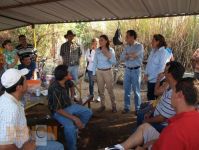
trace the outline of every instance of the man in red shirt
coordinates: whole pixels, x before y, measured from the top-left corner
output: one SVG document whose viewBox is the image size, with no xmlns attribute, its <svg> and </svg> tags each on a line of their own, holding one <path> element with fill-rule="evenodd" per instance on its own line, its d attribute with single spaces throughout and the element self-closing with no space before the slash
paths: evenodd
<svg viewBox="0 0 199 150">
<path fill-rule="evenodd" d="M 199 149 L 199 141 L 198 143 L 199 135 L 199 112 L 197 111 L 196 110 L 195 106 L 199 99 L 199 81 L 196 80 L 192 78 L 184 78 L 176 85 L 175 89 L 173 89 L 172 99 L 171 101 L 173 106 L 177 113 L 175 116 L 169 119 L 169 126 L 164 129 L 159 138 L 155 143 L 152 148 L 154 150 L 172 150 L 170 149 L 177 150 L 195 150 Z"/>
<path fill-rule="evenodd" d="M 164 128 L 161 134 L 154 128 L 149 124 L 146 123 L 140 126 L 136 132 L 125 142 L 121 144 L 118 144 L 113 147 L 106 148 L 105 150 L 123 150 L 127 149 L 132 148 L 132 145 L 142 145 L 140 143 L 145 144 L 141 147 L 139 146 L 135 148 L 138 150 L 193 150 L 199 150 L 199 141 L 198 143 L 199 135 L 199 113 L 196 109 L 196 105 L 199 99 L 199 80 L 192 78 L 184 78 L 177 82 L 175 87 L 172 88 L 172 94 L 171 103 L 176 112 L 176 115 L 168 120 L 169 124 L 166 128 Z"/>
</svg>

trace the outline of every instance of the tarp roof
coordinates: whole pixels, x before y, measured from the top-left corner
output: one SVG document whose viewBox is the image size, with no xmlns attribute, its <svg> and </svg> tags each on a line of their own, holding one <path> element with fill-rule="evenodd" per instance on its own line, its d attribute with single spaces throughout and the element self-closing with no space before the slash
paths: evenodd
<svg viewBox="0 0 199 150">
<path fill-rule="evenodd" d="M 128 19 L 143 18 L 163 17 L 168 16 L 191 15 L 199 14 L 199 0 L 0 0 L 0 31 L 28 25 L 49 23 L 74 22 L 94 21 L 107 20 Z"/>
</svg>

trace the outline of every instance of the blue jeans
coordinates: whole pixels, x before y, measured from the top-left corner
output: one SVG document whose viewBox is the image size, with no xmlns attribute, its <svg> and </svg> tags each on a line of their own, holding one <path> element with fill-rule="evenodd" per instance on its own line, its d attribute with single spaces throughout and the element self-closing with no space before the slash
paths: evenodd
<svg viewBox="0 0 199 150">
<path fill-rule="evenodd" d="M 77 82 L 78 80 L 78 70 L 79 66 L 77 65 L 73 66 L 69 66 L 68 68 L 68 72 L 69 71 L 71 75 L 73 80 Z"/>
<path fill-rule="evenodd" d="M 125 69 L 124 82 L 124 91 L 125 89 L 124 98 L 124 109 L 126 110 L 130 110 L 130 101 L 131 93 L 132 89 L 134 93 L 134 100 L 135 106 L 135 110 L 139 110 L 139 109 L 141 102 L 140 90 L 141 76 L 141 68 L 131 70 L 127 68 Z"/>
<path fill-rule="evenodd" d="M 93 74 L 93 72 L 88 70 L 89 86 L 89 89 L 90 95 L 94 95 L 94 82 L 92 78 Z"/>
<path fill-rule="evenodd" d="M 38 146 L 37 145 L 36 150 L 64 150 L 64 146 L 60 143 L 56 141 L 47 141 L 47 146 Z"/>
<path fill-rule="evenodd" d="M 76 145 L 77 141 L 77 128 L 73 121 L 72 120 L 65 117 L 57 113 L 54 113 L 53 117 L 61 124 L 64 126 L 64 133 L 67 146 L 67 149 L 70 150 L 75 150 L 77 149 Z M 90 119 L 92 115 L 92 111 L 86 107 L 76 104 L 74 104 L 72 105 L 65 108 L 64 107 L 64 111 L 70 114 L 77 116 L 85 126 L 89 120 Z"/>
<path fill-rule="evenodd" d="M 158 97 L 157 96 L 156 97 L 154 93 L 155 89 L 155 84 L 157 83 L 152 83 L 148 82 L 147 85 L 147 90 L 148 88 L 147 93 L 147 97 L 148 101 L 153 100 L 154 100 Z"/>
</svg>

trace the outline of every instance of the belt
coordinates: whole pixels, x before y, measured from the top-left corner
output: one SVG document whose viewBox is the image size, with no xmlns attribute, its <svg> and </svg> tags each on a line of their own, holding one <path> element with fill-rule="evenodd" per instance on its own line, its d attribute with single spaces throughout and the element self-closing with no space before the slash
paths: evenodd
<svg viewBox="0 0 199 150">
<path fill-rule="evenodd" d="M 103 69 L 99 69 L 98 67 L 98 70 L 105 71 L 111 70 L 111 68 Z"/>
<path fill-rule="evenodd" d="M 141 68 L 139 67 L 141 66 L 133 67 L 126 67 L 126 66 L 124 67 L 130 70 L 133 70 Z"/>
</svg>

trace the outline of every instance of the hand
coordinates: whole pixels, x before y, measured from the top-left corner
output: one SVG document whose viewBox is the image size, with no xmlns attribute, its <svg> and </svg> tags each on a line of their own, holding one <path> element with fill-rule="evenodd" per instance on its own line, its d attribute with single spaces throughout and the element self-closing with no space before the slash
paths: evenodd
<svg viewBox="0 0 199 150">
<path fill-rule="evenodd" d="M 83 129 L 84 127 L 84 125 L 78 117 L 74 116 L 72 120 L 73 120 L 75 124 L 78 128 L 79 129 Z"/>
<path fill-rule="evenodd" d="M 129 59 L 129 54 L 127 52 L 125 55 L 125 59 L 129 60 L 127 59 Z"/>
<path fill-rule="evenodd" d="M 137 53 L 133 52 L 129 54 L 129 58 L 134 59 L 138 56 L 135 54 Z"/>
<path fill-rule="evenodd" d="M 111 54 L 108 50 L 109 49 L 102 49 L 102 53 L 109 59 L 113 56 Z"/>
<path fill-rule="evenodd" d="M 144 120 L 146 120 L 150 118 L 151 114 L 150 113 L 146 113 L 144 116 Z"/>
<path fill-rule="evenodd" d="M 23 150 L 36 150 L 36 148 L 35 141 L 31 140 L 33 141 L 26 141 L 28 142 L 24 143 L 23 147 Z"/>
<path fill-rule="evenodd" d="M 161 81 L 161 78 L 162 80 L 165 76 L 165 73 L 161 72 L 163 73 L 158 74 L 157 81 Z"/>
<path fill-rule="evenodd" d="M 146 75 L 144 75 L 144 81 L 147 82 L 148 82 L 148 76 Z"/>
</svg>

